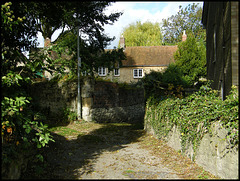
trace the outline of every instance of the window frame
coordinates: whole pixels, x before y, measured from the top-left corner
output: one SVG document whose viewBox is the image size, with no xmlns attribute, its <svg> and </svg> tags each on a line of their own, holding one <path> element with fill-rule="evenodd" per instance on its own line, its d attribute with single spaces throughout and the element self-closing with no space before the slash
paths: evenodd
<svg viewBox="0 0 240 181">
<path fill-rule="evenodd" d="M 133 69 L 133 78 L 143 78 L 143 69 Z M 142 72 L 140 73 L 140 72 Z M 138 73 L 136 74 L 136 73 Z M 140 74 L 141 74 L 141 75 Z"/>
<path fill-rule="evenodd" d="M 120 69 L 118 68 L 116 68 L 112 71 L 114 72 L 114 76 L 117 76 L 115 77 L 120 76 Z M 117 73 L 119 74 L 116 74 L 116 70 L 118 70 Z"/>
<path fill-rule="evenodd" d="M 107 68 L 105 67 L 98 67 L 98 75 L 101 76 L 106 76 L 107 74 Z"/>
</svg>

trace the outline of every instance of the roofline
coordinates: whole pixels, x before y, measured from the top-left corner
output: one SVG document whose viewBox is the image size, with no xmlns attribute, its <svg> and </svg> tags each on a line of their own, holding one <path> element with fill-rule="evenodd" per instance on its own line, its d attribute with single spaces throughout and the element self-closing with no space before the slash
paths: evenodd
<svg viewBox="0 0 240 181">
<path fill-rule="evenodd" d="M 178 47 L 178 45 L 161 45 L 157 46 L 127 46 L 126 45 L 125 50 L 128 48 L 140 47 L 145 48 L 159 47 Z M 103 49 L 108 51 L 111 50 L 115 50 L 113 49 Z M 118 48 L 117 47 L 117 49 L 118 49 Z"/>
<path fill-rule="evenodd" d="M 130 67 L 166 67 L 170 64 L 163 64 L 159 65 L 123 65 L 119 68 Z"/>
</svg>

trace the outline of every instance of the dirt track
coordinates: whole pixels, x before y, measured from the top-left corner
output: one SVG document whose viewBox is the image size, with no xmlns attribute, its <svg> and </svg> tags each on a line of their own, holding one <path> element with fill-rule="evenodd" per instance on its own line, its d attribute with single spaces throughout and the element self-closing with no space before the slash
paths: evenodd
<svg viewBox="0 0 240 181">
<path fill-rule="evenodd" d="M 51 143 L 44 151 L 45 160 L 44 167 L 38 175 L 35 171 L 29 172 L 28 175 L 24 174 L 23 178 L 59 179 L 171 179 L 192 178 L 196 177 L 196 174 L 201 175 L 197 173 L 191 173 L 192 166 L 184 171 L 175 169 L 174 166 L 178 168 L 177 161 L 183 163 L 181 159 L 184 159 L 179 155 L 175 155 L 171 156 L 176 160 L 176 165 L 169 164 L 165 157 L 154 154 L 153 146 L 158 147 L 158 153 L 165 151 L 159 145 L 158 141 L 150 136 L 145 134 L 144 130 L 139 127 L 139 125 L 134 125 L 123 123 L 109 124 L 83 123 L 69 125 L 63 129 L 64 128 L 54 130 L 53 132 L 55 143 Z M 161 145 L 165 148 L 167 145 Z M 173 168 L 171 170 L 169 166 Z"/>
</svg>

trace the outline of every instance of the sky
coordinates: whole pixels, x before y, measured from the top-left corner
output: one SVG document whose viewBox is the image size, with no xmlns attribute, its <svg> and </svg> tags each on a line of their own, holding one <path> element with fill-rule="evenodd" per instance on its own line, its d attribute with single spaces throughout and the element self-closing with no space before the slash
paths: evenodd
<svg viewBox="0 0 240 181">
<path fill-rule="evenodd" d="M 113 25 L 105 25 L 104 27 L 105 31 L 104 33 L 111 37 L 115 36 L 115 40 L 110 43 L 112 44 L 108 46 L 107 49 L 111 49 L 118 46 L 119 39 L 124 28 L 128 26 L 129 24 L 134 23 L 137 21 L 141 21 L 141 23 L 148 21 L 155 23 L 156 22 L 161 23 L 163 18 L 165 19 L 177 13 L 181 4 L 183 8 L 185 7 L 189 4 L 195 3 L 199 3 L 202 8 L 203 4 L 203 1 L 147 1 L 139 1 L 141 2 L 133 1 L 117 1 L 119 2 L 112 3 L 112 5 L 107 7 L 105 11 L 105 12 L 108 16 L 110 13 L 119 12 L 119 11 L 124 13 L 123 14 Z M 39 32 L 38 37 L 39 47 L 43 47 L 44 45 L 44 40 L 41 34 Z M 62 30 L 57 30 L 52 36 L 51 41 L 55 40 Z"/>
</svg>

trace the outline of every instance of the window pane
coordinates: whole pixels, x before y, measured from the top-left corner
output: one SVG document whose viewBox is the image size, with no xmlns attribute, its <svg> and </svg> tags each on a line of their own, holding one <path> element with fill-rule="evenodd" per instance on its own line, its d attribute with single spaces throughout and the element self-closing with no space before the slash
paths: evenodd
<svg viewBox="0 0 240 181">
<path fill-rule="evenodd" d="M 99 67 L 98 70 L 98 74 L 101 75 L 101 67 Z"/>
<path fill-rule="evenodd" d="M 114 76 L 119 76 L 120 75 L 119 70 L 120 69 L 114 69 Z"/>
<path fill-rule="evenodd" d="M 139 77 L 142 77 L 142 69 L 139 69 Z"/>
<path fill-rule="evenodd" d="M 102 67 L 102 75 L 106 75 L 106 71 L 104 67 Z"/>
<path fill-rule="evenodd" d="M 134 71 L 133 74 L 134 77 L 138 77 L 138 70 L 136 69 L 132 70 Z"/>
</svg>

